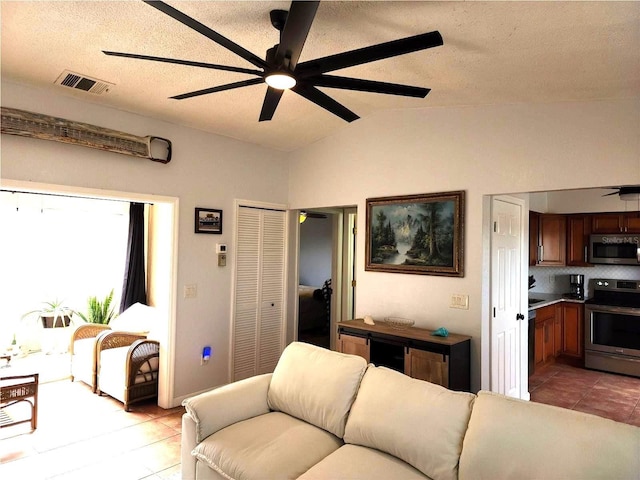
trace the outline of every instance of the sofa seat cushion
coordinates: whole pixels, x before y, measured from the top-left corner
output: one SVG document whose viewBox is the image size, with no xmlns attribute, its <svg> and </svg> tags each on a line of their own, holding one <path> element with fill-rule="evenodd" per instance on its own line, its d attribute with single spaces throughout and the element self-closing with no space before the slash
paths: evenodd
<svg viewBox="0 0 640 480">
<path fill-rule="evenodd" d="M 347 422 L 344 437 L 344 442 L 377 449 L 402 459 L 429 477 L 439 480 L 458 479 L 458 463 L 475 395 L 468 393 L 451 391 L 438 385 L 412 378 L 387 368 L 370 365 L 365 374 Z"/>
<path fill-rule="evenodd" d="M 301 342 L 295 342 L 287 346 L 278 362 L 273 374 L 268 393 L 268 404 L 271 409 L 286 413 L 328 431 L 341 438 L 344 433 L 345 423 L 367 366 L 366 361 L 359 356 L 343 354 Z"/>
<path fill-rule="evenodd" d="M 640 428 L 588 414 L 533 402 L 528 402 L 488 392 L 480 392 L 474 406 L 460 460 L 459 475 L 463 479 L 500 478 L 539 479 L 640 479 Z"/>
<path fill-rule="evenodd" d="M 313 467 L 300 477 L 299 480 L 387 480 L 391 479 L 406 480 L 424 480 L 428 478 L 410 465 L 399 459 L 381 451 L 360 446 L 345 444 Z"/>
<path fill-rule="evenodd" d="M 205 463 L 214 470 L 226 477 L 234 480 L 277 479 L 294 479 L 344 444 L 340 439 L 328 432 L 305 422 L 280 412 L 271 412 L 266 414 L 236 423 L 217 432 L 204 439 L 192 452 L 198 460 Z"/>
</svg>

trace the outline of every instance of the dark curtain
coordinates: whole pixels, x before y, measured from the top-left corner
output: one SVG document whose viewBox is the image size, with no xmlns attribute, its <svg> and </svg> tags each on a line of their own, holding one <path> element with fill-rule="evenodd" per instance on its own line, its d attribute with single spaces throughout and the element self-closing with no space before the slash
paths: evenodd
<svg viewBox="0 0 640 480">
<path fill-rule="evenodd" d="M 145 259 L 144 242 L 144 204 L 140 203 L 130 203 L 128 243 L 121 303 L 119 312 L 121 313 L 130 306 L 138 302 L 146 305 Z"/>
</svg>

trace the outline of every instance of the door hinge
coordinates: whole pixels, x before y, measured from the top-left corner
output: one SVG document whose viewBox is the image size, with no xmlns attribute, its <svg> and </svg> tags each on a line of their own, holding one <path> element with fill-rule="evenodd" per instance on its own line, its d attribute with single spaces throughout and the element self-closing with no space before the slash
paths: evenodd
<svg viewBox="0 0 640 480">
<path fill-rule="evenodd" d="M 493 228 L 493 232 L 496 233 L 497 231 L 497 223 L 498 222 L 494 221 Z"/>
<path fill-rule="evenodd" d="M 353 227 L 352 231 L 353 235 L 357 235 L 357 227 Z"/>
<path fill-rule="evenodd" d="M 352 287 L 356 287 L 356 280 L 352 280 L 351 285 Z"/>
<path fill-rule="evenodd" d="M 496 315 L 496 309 L 497 308 L 493 307 L 493 316 L 495 319 Z"/>
</svg>

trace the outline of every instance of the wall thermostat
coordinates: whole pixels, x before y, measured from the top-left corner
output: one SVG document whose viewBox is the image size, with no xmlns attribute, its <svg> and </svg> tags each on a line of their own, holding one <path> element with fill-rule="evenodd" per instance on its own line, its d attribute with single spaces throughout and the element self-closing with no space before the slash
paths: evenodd
<svg viewBox="0 0 640 480">
<path fill-rule="evenodd" d="M 216 253 L 221 254 L 227 253 L 227 245 L 218 243 L 217 245 L 216 243 Z"/>
</svg>

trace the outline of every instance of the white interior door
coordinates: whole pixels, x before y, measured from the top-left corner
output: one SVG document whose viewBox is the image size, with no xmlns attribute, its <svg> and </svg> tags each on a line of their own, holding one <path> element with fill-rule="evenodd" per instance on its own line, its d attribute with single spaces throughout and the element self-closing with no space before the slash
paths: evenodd
<svg viewBox="0 0 640 480">
<path fill-rule="evenodd" d="M 527 390 L 526 362 L 527 348 L 526 338 L 527 332 L 527 321 L 521 313 L 521 280 L 523 228 L 523 214 L 524 206 L 516 200 L 512 202 L 501 199 L 494 198 L 492 202 L 491 273 L 492 280 L 491 297 L 491 390 L 503 394 L 519 398 L 525 398 Z"/>
</svg>

